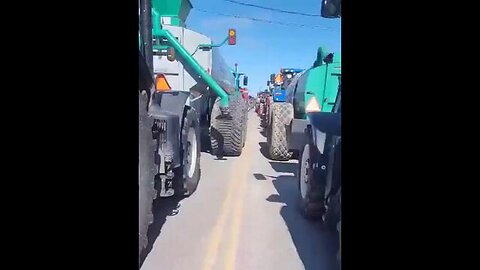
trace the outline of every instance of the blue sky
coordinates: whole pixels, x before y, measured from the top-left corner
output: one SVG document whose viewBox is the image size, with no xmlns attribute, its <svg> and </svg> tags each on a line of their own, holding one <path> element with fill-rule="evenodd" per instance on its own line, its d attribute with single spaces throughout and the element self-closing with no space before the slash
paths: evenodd
<svg viewBox="0 0 480 270">
<path fill-rule="evenodd" d="M 214 43 L 220 42 L 226 37 L 229 28 L 235 28 L 237 32 L 237 44 L 233 46 L 224 45 L 220 49 L 223 57 L 231 67 L 237 62 L 241 72 L 246 72 L 249 78 L 248 90 L 253 95 L 260 90 L 264 90 L 270 74 L 277 72 L 283 67 L 302 68 L 309 68 L 315 60 L 317 48 L 322 45 L 334 52 L 341 52 L 341 19 L 326 19 L 319 17 L 309 17 L 275 12 L 251 7 L 243 6 L 222 0 L 190 0 L 193 6 L 186 23 L 188 28 L 203 34 L 212 38 Z M 320 14 L 320 0 L 237 0 L 240 2 L 311 14 Z M 315 26 L 319 28 L 285 26 L 222 16 L 212 13 L 219 13 L 255 18 L 293 24 L 303 24 Z M 206 13 L 195 10 L 195 8 L 213 12 Z"/>
</svg>

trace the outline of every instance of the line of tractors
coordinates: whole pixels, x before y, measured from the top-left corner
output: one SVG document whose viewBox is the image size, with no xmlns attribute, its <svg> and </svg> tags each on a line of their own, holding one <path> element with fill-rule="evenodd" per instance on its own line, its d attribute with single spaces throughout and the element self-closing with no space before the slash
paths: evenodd
<svg viewBox="0 0 480 270">
<path fill-rule="evenodd" d="M 321 46 L 317 52 L 317 56 L 312 66 L 306 70 L 295 68 L 282 68 L 279 73 L 271 75 L 267 83 L 268 89 L 258 94 L 256 108 L 257 113 L 266 132 L 268 153 L 270 160 L 286 161 L 292 158 L 299 158 L 298 178 L 299 188 L 302 200 L 302 212 L 309 218 L 322 217 L 327 223 L 331 220 L 325 220 L 328 216 L 329 197 L 333 196 L 329 190 L 332 179 L 327 179 L 332 172 L 328 154 L 334 147 L 338 152 L 341 147 L 339 131 L 335 134 L 325 131 L 325 127 L 318 127 L 314 125 L 321 116 L 320 125 L 327 123 L 331 129 L 332 120 L 326 119 L 326 115 L 338 117 L 340 112 L 341 60 L 340 54 L 329 52 Z"/>
<path fill-rule="evenodd" d="M 201 176 L 200 151 L 207 151 L 216 156 L 239 156 L 245 144 L 247 131 L 247 117 L 249 97 L 247 88 L 248 78 L 244 73 L 238 71 L 237 65 L 232 69 L 225 62 L 218 49 L 225 44 L 236 45 L 236 29 L 229 29 L 226 38 L 216 45 L 209 37 L 186 28 L 185 21 L 192 7 L 190 0 L 139 0 L 139 124 L 139 255 L 148 243 L 148 227 L 153 221 L 152 207 L 154 199 L 158 197 L 188 196 L 195 192 Z"/>
<path fill-rule="evenodd" d="M 282 68 L 279 73 L 271 74 L 265 91 L 257 94 L 256 111 L 266 132 L 268 152 L 269 158 L 273 160 L 286 161 L 292 158 L 298 158 L 298 169 L 297 176 L 300 201 L 299 208 L 303 215 L 309 219 L 321 219 L 327 229 L 338 232 L 339 238 L 341 234 L 341 57 L 340 53 L 329 52 L 325 47 L 320 47 L 317 52 L 317 56 L 311 67 L 305 70 L 296 68 Z M 322 0 L 322 16 L 326 18 L 340 18 L 341 6 L 341 1 L 335 0 Z M 340 260 L 340 249 L 337 254 Z"/>
<path fill-rule="evenodd" d="M 230 68 L 219 53 L 218 46 L 236 44 L 236 29 L 229 29 L 225 39 L 219 43 L 213 43 L 209 37 L 186 28 L 185 22 L 193 4 L 188 0 L 139 0 L 139 178 L 139 255 L 148 243 L 147 230 L 153 220 L 152 205 L 156 197 L 188 196 L 195 192 L 201 176 L 200 151 L 207 151 L 216 156 L 240 156 L 245 143 L 247 132 L 248 111 L 255 103 L 247 93 L 248 76 L 238 70 L 238 66 Z M 257 112 L 262 116 L 262 123 L 266 129 L 270 157 L 275 160 L 289 160 L 295 153 L 299 160 L 299 187 L 302 210 L 306 217 L 323 217 L 327 224 L 337 224 L 340 219 L 340 182 L 339 178 L 340 160 L 340 56 L 320 48 L 312 67 L 306 70 L 291 68 L 283 68 L 279 74 L 273 74 L 267 84 L 269 89 L 257 98 Z M 338 17 L 332 14 L 334 2 L 322 0 L 322 15 L 329 18 Z"/>
</svg>

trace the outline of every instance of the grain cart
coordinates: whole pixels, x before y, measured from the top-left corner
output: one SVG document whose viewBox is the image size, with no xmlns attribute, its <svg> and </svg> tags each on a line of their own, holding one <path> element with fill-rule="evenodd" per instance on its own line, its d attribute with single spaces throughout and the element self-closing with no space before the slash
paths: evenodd
<svg viewBox="0 0 480 270">
<path fill-rule="evenodd" d="M 210 150 L 213 155 L 237 156 L 241 154 L 244 143 L 247 114 L 246 104 L 241 98 L 233 69 L 229 68 L 220 54 L 218 48 L 226 43 L 236 45 L 236 30 L 230 29 L 223 43 L 213 44 L 210 38 L 186 28 L 185 21 L 192 7 L 190 0 L 140 0 L 140 39 L 139 68 L 140 75 L 139 116 L 139 246 L 139 252 L 147 245 L 147 229 L 152 220 L 152 202 L 156 195 L 156 189 L 160 197 L 179 196 L 188 196 L 196 190 L 200 177 L 200 163 L 201 137 L 207 137 L 211 145 Z"/>
</svg>

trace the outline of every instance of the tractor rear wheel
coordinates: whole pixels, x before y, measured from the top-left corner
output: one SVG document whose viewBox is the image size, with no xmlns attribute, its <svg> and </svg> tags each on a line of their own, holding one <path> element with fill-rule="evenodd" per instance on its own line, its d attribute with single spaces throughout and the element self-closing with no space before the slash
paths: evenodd
<svg viewBox="0 0 480 270">
<path fill-rule="evenodd" d="M 218 97 L 213 107 L 211 115 L 210 137 L 211 143 L 211 154 L 219 156 L 238 156 L 241 154 L 243 146 L 243 141 L 245 120 L 243 106 L 242 107 L 243 100 L 238 96 L 232 96 L 229 97 L 229 102 L 230 118 L 222 118 L 220 108 L 220 100 Z"/>
<path fill-rule="evenodd" d="M 196 190 L 201 176 L 200 162 L 201 144 L 200 125 L 197 114 L 194 108 L 186 109 L 183 123 L 181 136 L 182 166 L 176 169 L 175 174 L 176 179 L 175 180 L 177 190 L 174 193 L 183 196 L 189 196 Z"/>
<path fill-rule="evenodd" d="M 328 199 L 328 207 L 325 213 L 323 214 L 322 219 L 325 226 L 328 230 L 332 231 L 336 231 L 341 218 L 341 189 L 339 189 L 336 193 L 335 195 Z"/>
<path fill-rule="evenodd" d="M 148 98 L 145 92 L 139 94 L 139 168 L 138 166 L 139 174 L 138 178 L 139 184 L 139 260 L 140 258 L 140 254 L 145 248 L 147 246 L 148 240 L 147 234 L 149 225 L 153 222 L 153 215 L 152 211 L 153 201 L 156 196 L 156 191 L 154 187 L 155 166 L 154 159 L 155 148 L 156 146 L 155 141 L 152 139 L 151 128 L 153 124 L 153 120 L 147 116 L 147 112 Z"/>
<path fill-rule="evenodd" d="M 287 134 L 287 127 L 289 126 L 292 119 L 293 111 L 293 106 L 289 103 L 273 103 L 271 111 L 271 120 L 267 130 L 267 141 L 270 158 L 274 160 L 289 160 L 292 154 L 289 150 Z"/>
<path fill-rule="evenodd" d="M 299 172 L 297 173 L 298 181 L 298 186 L 300 193 L 300 201 L 299 205 L 300 211 L 305 218 L 315 220 L 321 218 L 324 211 L 324 206 L 322 193 L 318 190 L 315 189 L 316 185 L 312 182 L 316 180 L 314 176 L 315 175 L 313 163 L 313 159 L 312 154 L 310 150 L 311 144 L 306 144 L 303 149 L 299 157 Z"/>
</svg>

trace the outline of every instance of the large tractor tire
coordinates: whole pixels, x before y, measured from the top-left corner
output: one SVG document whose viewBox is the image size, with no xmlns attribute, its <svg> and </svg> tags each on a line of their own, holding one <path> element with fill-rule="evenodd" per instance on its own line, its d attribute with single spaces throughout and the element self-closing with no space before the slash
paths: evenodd
<svg viewBox="0 0 480 270">
<path fill-rule="evenodd" d="M 201 133 L 199 119 L 194 108 L 190 108 L 185 110 L 182 128 L 181 139 L 182 159 L 183 161 L 181 166 L 175 170 L 175 178 L 176 187 L 175 194 L 182 196 L 189 196 L 196 190 L 201 176 L 200 160 L 201 146 Z"/>
<path fill-rule="evenodd" d="M 263 104 L 261 110 L 260 117 L 261 123 L 260 123 L 262 128 L 267 128 L 268 126 L 268 122 L 267 113 L 264 113 L 267 109 L 265 104 Z"/>
<path fill-rule="evenodd" d="M 265 118 L 266 126 L 268 127 L 271 123 L 272 118 L 271 118 L 273 107 L 274 106 L 272 106 L 274 102 L 271 100 L 269 101 L 268 102 L 268 106 L 266 106 L 265 113 Z"/>
<path fill-rule="evenodd" d="M 276 160 L 289 160 L 293 154 L 289 150 L 287 132 L 287 128 L 290 124 L 293 117 L 293 108 L 292 104 L 288 103 L 273 103 L 271 110 L 271 118 L 270 123 L 267 130 L 267 137 L 268 151 L 271 159 Z"/>
<path fill-rule="evenodd" d="M 219 156 L 238 156 L 241 154 L 243 146 L 243 136 L 245 121 L 243 106 L 242 107 L 243 100 L 238 96 L 230 96 L 229 99 L 230 118 L 217 118 L 221 116 L 220 105 L 220 98 L 216 100 L 212 110 L 211 117 L 210 135 L 211 145 L 211 154 Z"/>
<path fill-rule="evenodd" d="M 272 107 L 273 101 L 271 100 L 266 100 L 263 117 L 264 121 L 264 127 L 268 127 L 270 124 L 271 119 Z"/>
<path fill-rule="evenodd" d="M 152 211 L 153 201 L 156 197 L 156 191 L 154 187 L 155 166 L 154 161 L 154 156 L 156 144 L 152 137 L 151 128 L 153 123 L 153 119 L 149 118 L 147 114 L 148 98 L 145 92 L 139 94 L 139 174 L 138 178 L 139 184 L 139 255 L 145 248 L 148 242 L 147 234 L 149 225 L 153 222 L 153 215 Z"/>
<path fill-rule="evenodd" d="M 337 252 L 337 260 L 340 265 L 341 263 L 341 207 L 341 187 L 329 200 L 327 211 L 323 214 L 322 218 L 324 226 L 328 231 L 337 233 L 338 236 L 339 248 Z"/>
<path fill-rule="evenodd" d="M 316 220 L 322 217 L 322 215 L 324 212 L 324 199 L 323 193 L 319 189 L 317 184 L 316 186 L 314 182 L 316 179 L 316 174 L 314 170 L 317 169 L 312 165 L 314 164 L 312 151 L 311 150 L 312 145 L 307 143 L 300 154 L 299 159 L 299 172 L 297 173 L 298 181 L 298 186 L 300 193 L 300 201 L 299 205 L 300 211 L 306 219 Z"/>
<path fill-rule="evenodd" d="M 338 229 L 339 223 L 341 219 L 341 189 L 340 189 L 330 198 L 329 199 L 328 206 L 327 210 L 322 217 L 323 221 L 324 224 L 327 229 L 331 231 L 337 231 Z"/>
<path fill-rule="evenodd" d="M 333 194 L 327 197 L 326 205 L 327 205 L 325 214 L 323 215 L 323 219 L 325 227 L 331 231 L 337 230 L 337 226 L 341 219 L 341 143 L 336 143 L 335 147 L 331 150 L 331 154 L 329 160 L 330 161 L 328 166 L 330 167 L 329 174 L 327 179 L 331 179 L 330 183 L 327 182 L 327 190 L 331 189 L 336 190 Z"/>
</svg>

